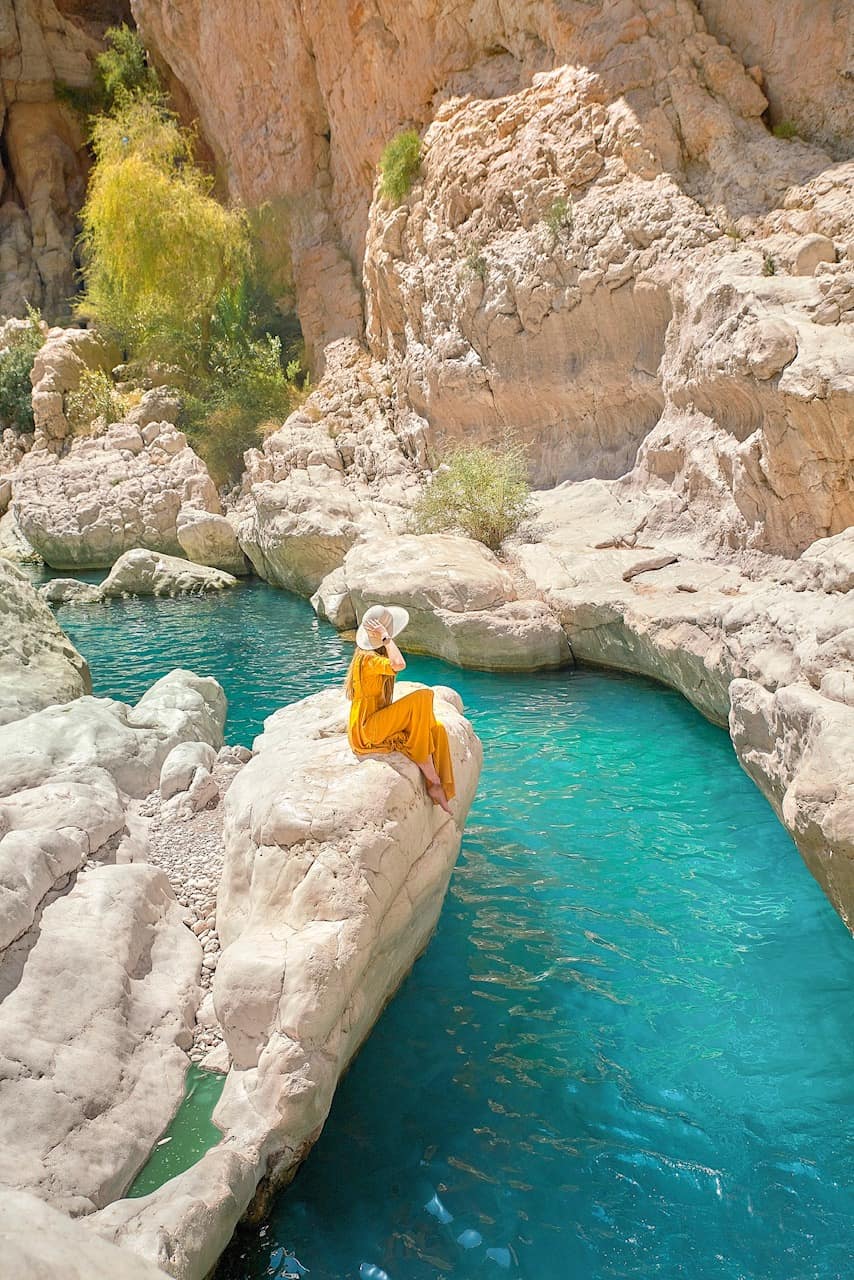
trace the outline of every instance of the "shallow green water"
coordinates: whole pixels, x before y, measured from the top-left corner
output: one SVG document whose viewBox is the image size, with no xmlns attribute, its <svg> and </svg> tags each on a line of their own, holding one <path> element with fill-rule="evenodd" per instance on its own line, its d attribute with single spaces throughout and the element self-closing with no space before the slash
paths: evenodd
<svg viewBox="0 0 854 1280">
<path fill-rule="evenodd" d="M 192 1064 L 187 1073 L 184 1101 L 165 1134 L 153 1151 L 126 1194 L 130 1197 L 144 1196 L 155 1190 L 173 1177 L 191 1167 L 203 1153 L 219 1141 L 222 1135 L 211 1120 L 211 1115 L 221 1095 L 225 1080 L 223 1075 L 200 1070 Z"/>
<path fill-rule="evenodd" d="M 655 1276 L 713 1280 L 833 1280 L 852 1275 L 854 1057 L 851 1028 L 854 946 L 772 812 L 736 764 L 728 739 L 677 695 L 642 681 L 587 672 L 510 677 L 458 671 L 431 660 L 412 660 L 411 675 L 457 686 L 485 744 L 484 774 L 438 933 L 342 1084 L 322 1139 L 262 1230 L 236 1239 L 221 1268 L 228 1280 L 309 1273 L 314 1280 L 432 1280 L 475 1277 L 576 1280 Z M 272 708 L 339 678 L 347 652 L 302 602 L 255 584 L 215 601 L 139 601 L 59 613 L 93 668 L 97 691 L 133 697 L 176 662 L 220 677 L 231 696 L 229 739 L 248 742 Z"/>
</svg>

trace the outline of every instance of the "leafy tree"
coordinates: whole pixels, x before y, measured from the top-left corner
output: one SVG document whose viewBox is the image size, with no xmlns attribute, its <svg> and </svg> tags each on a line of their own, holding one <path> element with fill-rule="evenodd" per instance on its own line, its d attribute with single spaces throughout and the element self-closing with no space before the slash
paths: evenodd
<svg viewBox="0 0 854 1280">
<path fill-rule="evenodd" d="M 223 293 L 238 289 L 251 261 L 247 222 L 241 211 L 225 208 L 211 196 L 212 181 L 193 163 L 191 135 L 158 105 L 141 98 L 127 98 L 114 114 L 97 117 L 91 135 L 96 158 L 82 215 L 85 295 L 78 311 L 93 318 L 138 355 L 176 358 L 195 363 L 209 337 L 213 310 Z"/>
<path fill-rule="evenodd" d="M 153 361 L 180 369 L 186 431 L 220 480 L 238 475 L 243 451 L 259 442 L 261 424 L 285 418 L 297 389 L 294 365 L 283 368 L 281 332 L 286 328 L 268 291 L 260 282 L 249 217 L 241 209 L 225 207 L 213 197 L 213 180 L 194 162 L 194 135 L 167 109 L 135 32 L 112 40 L 109 59 L 99 68 L 111 107 L 91 120 L 91 140 L 95 161 L 81 218 L 84 294 L 76 311 L 119 342 L 133 363 Z"/>
<path fill-rule="evenodd" d="M 412 527 L 419 533 L 458 531 L 497 551 L 505 539 L 518 530 L 522 522 L 532 512 L 526 450 L 510 435 L 498 446 L 458 446 L 449 456 L 445 464 L 436 471 L 413 511 Z"/>
</svg>

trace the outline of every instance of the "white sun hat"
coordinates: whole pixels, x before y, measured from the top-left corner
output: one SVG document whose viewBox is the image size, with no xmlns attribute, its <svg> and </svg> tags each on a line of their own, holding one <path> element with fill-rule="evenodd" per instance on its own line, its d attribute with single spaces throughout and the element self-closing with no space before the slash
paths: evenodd
<svg viewBox="0 0 854 1280">
<path fill-rule="evenodd" d="M 371 650 L 380 647 L 373 644 L 365 628 L 365 624 L 379 624 L 383 625 L 391 637 L 397 636 L 407 625 L 409 621 L 409 614 L 406 609 L 398 606 L 374 605 L 367 609 L 356 632 L 356 643 L 359 648 L 366 650 Z"/>
</svg>

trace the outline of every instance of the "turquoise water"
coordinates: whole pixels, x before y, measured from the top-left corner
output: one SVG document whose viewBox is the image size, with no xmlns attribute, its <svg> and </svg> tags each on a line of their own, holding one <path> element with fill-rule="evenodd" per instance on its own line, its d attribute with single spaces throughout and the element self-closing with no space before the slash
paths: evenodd
<svg viewBox="0 0 854 1280">
<path fill-rule="evenodd" d="M 412 660 L 411 675 L 457 686 L 485 744 L 484 774 L 438 933 L 341 1085 L 326 1130 L 293 1185 L 279 1197 L 265 1227 L 237 1237 L 217 1274 L 230 1280 L 309 1274 L 313 1280 L 599 1280 L 628 1277 L 703 1280 L 834 1280 L 852 1275 L 854 1058 L 851 1028 L 854 946 L 770 809 L 737 765 L 727 738 L 674 693 L 635 679 L 589 672 L 510 676 L 463 672 L 429 660 Z M 222 678 L 231 698 L 229 739 L 248 742 L 272 708 L 341 676 L 347 650 L 302 602 L 254 583 L 216 601 L 139 601 L 58 614 L 92 665 L 97 690 L 129 698 L 177 662 Z"/>
</svg>

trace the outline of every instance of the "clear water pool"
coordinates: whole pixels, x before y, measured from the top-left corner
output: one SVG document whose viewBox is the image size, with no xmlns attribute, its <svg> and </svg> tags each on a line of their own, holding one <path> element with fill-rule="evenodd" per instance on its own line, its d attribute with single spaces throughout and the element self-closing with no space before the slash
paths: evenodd
<svg viewBox="0 0 854 1280">
<path fill-rule="evenodd" d="M 431 660 L 413 659 L 412 676 L 458 687 L 485 745 L 483 779 L 437 935 L 344 1079 L 322 1139 L 262 1229 L 237 1236 L 217 1275 L 232 1280 L 309 1274 L 313 1280 L 522 1280 L 594 1280 L 647 1276 L 673 1280 L 848 1280 L 854 1248 L 854 1038 L 852 1032 L 854 945 L 767 804 L 738 767 L 727 738 L 675 694 L 637 679 L 589 672 L 510 676 L 462 672 Z M 92 665 L 96 691 L 131 698 L 176 663 L 218 676 L 230 695 L 229 740 L 249 742 L 273 707 L 341 677 L 347 650 L 302 601 L 256 583 L 214 600 L 119 602 L 86 610 L 63 608 L 59 617 Z"/>
</svg>

